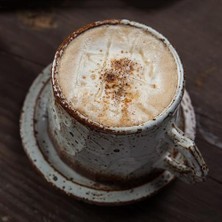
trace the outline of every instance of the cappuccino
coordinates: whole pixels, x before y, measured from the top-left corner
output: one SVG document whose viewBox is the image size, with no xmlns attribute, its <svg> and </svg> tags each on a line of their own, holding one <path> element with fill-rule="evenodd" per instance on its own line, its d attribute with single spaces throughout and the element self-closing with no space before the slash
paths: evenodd
<svg viewBox="0 0 222 222">
<path fill-rule="evenodd" d="M 112 127 L 123 127 L 138 126 L 155 118 L 168 108 L 175 96 L 178 85 L 178 73 L 176 61 L 165 43 L 156 37 L 150 32 L 140 27 L 119 23 L 121 24 L 105 24 L 88 29 L 76 37 L 67 45 L 58 61 L 57 67 L 58 72 L 56 78 L 61 92 L 73 110 L 89 119 L 91 121 L 103 126 Z"/>
</svg>

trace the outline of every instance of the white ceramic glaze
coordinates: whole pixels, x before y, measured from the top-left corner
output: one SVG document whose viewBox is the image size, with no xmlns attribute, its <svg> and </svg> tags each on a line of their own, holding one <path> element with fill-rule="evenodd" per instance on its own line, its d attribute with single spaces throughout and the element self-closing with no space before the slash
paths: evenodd
<svg viewBox="0 0 222 222">
<path fill-rule="evenodd" d="M 68 195 L 76 198 L 85 201 L 95 204 L 104 205 L 118 205 L 131 203 L 151 196 L 159 191 L 174 179 L 174 175 L 168 171 L 164 171 L 150 181 L 135 187 L 124 189 L 114 185 L 98 183 L 90 179 L 83 176 L 74 170 L 67 164 L 61 160 L 48 133 L 48 117 L 47 110 L 49 101 L 50 81 L 50 70 L 51 66 L 49 65 L 36 79 L 33 83 L 26 97 L 21 115 L 20 124 L 20 132 L 25 152 L 34 166 L 48 182 Z M 182 113 L 180 121 L 180 125 L 184 125 L 184 132 L 189 138 L 194 139 L 195 137 L 195 117 L 192 105 L 189 96 L 185 90 L 185 93 L 181 105 L 182 109 Z M 181 155 L 177 155 L 176 159 L 179 163 L 183 163 Z"/>
<path fill-rule="evenodd" d="M 68 45 L 69 40 L 75 41 L 76 34 L 74 33 L 72 37 L 68 37 L 60 47 L 56 53 L 52 69 L 52 89 L 49 97 L 51 98 L 48 109 L 49 121 L 49 131 L 59 154 L 62 159 L 71 166 L 83 174 L 98 181 L 105 181 L 115 183 L 126 183 L 144 178 L 152 173 L 157 169 L 166 169 L 172 172 L 179 178 L 186 182 L 191 183 L 203 181 L 207 173 L 207 167 L 198 149 L 193 141 L 184 135 L 182 131 L 177 128 L 176 123 L 180 117 L 178 112 L 183 94 L 184 90 L 184 76 L 182 64 L 176 51 L 165 37 L 153 29 L 144 25 L 138 23 L 120 19 L 119 23 L 141 28 L 148 31 L 166 44 L 173 56 L 177 65 L 178 75 L 178 85 L 175 96 L 168 108 L 154 119 L 137 126 L 123 127 L 109 127 L 94 123 L 80 113 L 73 111 L 65 97 L 63 96 L 57 80 L 58 72 L 57 68 L 58 60 L 62 57 L 64 50 Z M 172 147 L 182 154 L 186 161 L 186 165 L 177 162 L 171 154 Z M 94 24 L 93 26 L 104 24 L 104 22 Z M 106 20 L 105 24 L 111 23 Z"/>
</svg>

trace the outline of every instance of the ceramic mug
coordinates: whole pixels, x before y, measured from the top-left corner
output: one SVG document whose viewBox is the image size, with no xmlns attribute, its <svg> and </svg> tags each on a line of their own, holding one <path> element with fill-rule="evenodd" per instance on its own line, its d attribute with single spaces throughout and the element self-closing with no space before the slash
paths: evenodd
<svg viewBox="0 0 222 222">
<path fill-rule="evenodd" d="M 144 25 L 126 20 L 108 20 L 88 25 L 71 34 L 61 45 L 57 51 L 54 60 L 52 68 L 52 83 L 50 100 L 48 108 L 49 122 L 49 132 L 53 140 L 58 153 L 63 160 L 70 166 L 81 173 L 97 181 L 104 181 L 116 184 L 120 182 L 139 181 L 140 178 L 147 178 L 159 169 L 168 170 L 185 182 L 192 183 L 202 181 L 205 179 L 207 172 L 207 167 L 194 141 L 185 136 L 183 132 L 176 127 L 176 121 L 180 121 L 179 109 L 184 91 L 184 74 L 182 65 L 178 55 L 175 50 L 169 42 L 164 36 L 153 29 Z M 104 24 L 125 24 L 147 30 L 166 44 L 168 48 L 174 57 L 178 68 L 178 87 L 173 101 L 165 111 L 154 119 L 141 125 L 129 127 L 106 127 L 92 122 L 84 116 L 72 110 L 67 100 L 62 94 L 57 81 L 57 65 L 63 51 L 75 37 L 89 29 Z M 172 148 L 183 157 L 184 161 L 178 161 L 172 154 Z"/>
</svg>

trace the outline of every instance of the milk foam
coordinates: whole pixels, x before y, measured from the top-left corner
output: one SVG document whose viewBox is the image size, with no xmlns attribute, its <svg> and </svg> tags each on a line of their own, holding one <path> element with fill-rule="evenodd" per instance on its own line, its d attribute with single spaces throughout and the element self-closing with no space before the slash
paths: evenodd
<svg viewBox="0 0 222 222">
<path fill-rule="evenodd" d="M 93 28 L 81 34 L 68 45 L 58 63 L 58 83 L 64 95 L 72 108 L 88 118 L 92 121 L 110 127 L 119 127 L 139 125 L 156 117 L 164 111 L 172 101 L 175 95 L 178 84 L 177 66 L 171 53 L 163 42 L 155 37 L 149 32 L 139 28 L 121 24 L 116 25 L 104 25 Z"/>
</svg>

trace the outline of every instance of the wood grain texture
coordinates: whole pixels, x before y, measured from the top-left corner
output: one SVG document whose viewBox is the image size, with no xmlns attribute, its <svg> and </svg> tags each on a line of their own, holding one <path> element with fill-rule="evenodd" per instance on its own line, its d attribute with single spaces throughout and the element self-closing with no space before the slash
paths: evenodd
<svg viewBox="0 0 222 222">
<path fill-rule="evenodd" d="M 0 188 L 0 221 L 41 221 L 45 222 L 58 221 L 109 221 L 126 221 L 131 222 L 140 221 L 171 221 L 218 222 L 222 221 L 222 214 L 221 210 L 222 202 L 222 122 L 221 118 L 222 110 L 222 79 L 221 75 L 222 65 L 221 59 L 222 55 L 221 45 L 222 33 L 222 2 L 214 0 L 210 1 L 192 0 L 171 1 L 167 4 L 160 1 L 154 5 L 146 1 L 109 1 L 89 1 L 76 2 L 67 1 L 55 6 L 50 5 L 43 9 L 33 10 L 14 10 L 0 13 L 0 80 L 1 84 L 0 91 Z M 70 198 L 51 188 L 33 169 L 23 150 L 19 134 L 19 120 L 20 112 L 24 98 L 31 83 L 42 69 L 53 60 L 54 52 L 61 41 L 73 30 L 92 21 L 101 20 L 108 18 L 125 18 L 144 23 L 158 30 L 170 40 L 177 50 L 184 65 L 186 76 L 186 86 L 190 94 L 197 114 L 198 126 L 196 141 L 211 171 L 206 182 L 194 185 L 187 185 L 177 180 L 157 195 L 140 203 L 123 207 L 99 207 L 83 203 Z"/>
</svg>

